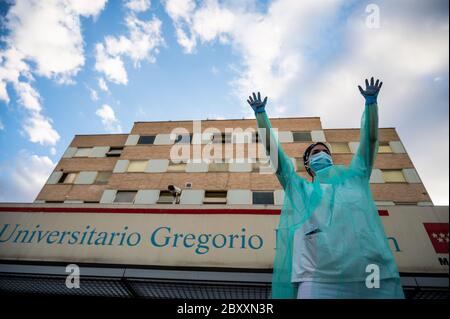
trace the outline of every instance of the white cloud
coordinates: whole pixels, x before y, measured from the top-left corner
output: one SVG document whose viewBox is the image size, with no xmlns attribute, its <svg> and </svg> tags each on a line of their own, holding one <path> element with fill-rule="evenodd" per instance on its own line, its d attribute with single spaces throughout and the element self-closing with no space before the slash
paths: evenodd
<svg viewBox="0 0 450 319">
<path fill-rule="evenodd" d="M 98 85 L 101 90 L 108 93 L 109 89 L 105 81 L 101 76 L 99 79 L 98 77 Z"/>
<path fill-rule="evenodd" d="M 194 15 L 196 7 L 196 2 L 193 0 L 167 0 L 164 4 L 167 12 L 172 19 L 174 23 L 176 30 L 176 34 L 178 42 L 183 48 L 186 53 L 193 53 L 197 43 L 196 39 L 197 37 L 193 32 L 192 27 Z"/>
<path fill-rule="evenodd" d="M 128 79 L 124 64 L 120 56 L 111 56 L 106 53 L 104 45 L 101 42 L 96 45 L 96 58 L 95 69 L 100 72 L 104 73 L 104 74 L 109 81 L 119 84 L 128 84 Z"/>
<path fill-rule="evenodd" d="M 150 4 L 150 0 L 128 0 L 127 2 L 126 0 L 125 7 L 135 12 L 142 12 L 146 11 L 150 8 L 151 2 Z"/>
<path fill-rule="evenodd" d="M 60 138 L 60 136 L 56 130 L 52 126 L 52 120 L 40 114 L 41 113 L 32 112 L 28 118 L 25 121 L 23 125 L 23 129 L 29 137 L 30 141 L 34 143 L 38 143 L 42 145 L 55 145 Z"/>
<path fill-rule="evenodd" d="M 107 0 L 77 0 L 75 1 L 66 1 L 67 5 L 68 5 L 78 14 L 84 16 L 91 16 L 96 17 L 104 8 L 106 4 Z"/>
<path fill-rule="evenodd" d="M 363 76 L 376 75 L 383 79 L 384 83 L 380 97 L 380 126 L 395 127 L 404 143 L 411 158 L 434 202 L 448 205 L 448 140 L 448 88 L 439 90 L 432 82 L 436 74 L 444 74 L 448 82 L 448 35 L 448 16 L 439 18 L 439 10 L 434 11 L 429 8 L 423 8 L 424 1 L 407 2 L 399 1 L 393 2 L 385 1 L 379 3 L 382 9 L 381 29 L 369 29 L 365 27 L 363 18 L 353 17 L 347 25 L 345 42 L 346 52 L 334 60 L 321 75 L 308 77 L 308 83 L 296 84 L 305 87 L 302 91 L 303 97 L 298 99 L 302 105 L 314 105 L 314 115 L 321 116 L 323 124 L 327 127 L 359 126 L 362 99 L 357 92 L 355 84 L 362 82 Z M 439 143 L 441 157 L 430 158 L 427 148 L 432 149 L 431 143 Z M 417 9 L 404 12 L 406 6 Z M 416 132 L 420 126 L 420 135 Z M 323 95 L 323 88 L 328 92 Z"/>
<path fill-rule="evenodd" d="M 100 108 L 98 109 L 97 110 L 95 114 L 99 117 L 100 117 L 102 123 L 107 131 L 114 133 L 121 133 L 122 131 L 122 127 L 121 129 L 120 123 L 116 117 L 114 110 L 109 105 L 105 104 Z"/>
<path fill-rule="evenodd" d="M 28 83 L 26 82 L 17 82 L 14 86 L 19 96 L 19 100 L 22 105 L 27 109 L 31 111 L 38 112 L 42 111 L 41 110 L 40 97 L 39 93 Z"/>
<path fill-rule="evenodd" d="M 425 140 L 438 140 L 448 145 L 448 132 L 432 129 L 437 126 L 448 128 L 448 89 L 439 83 L 448 83 L 448 3 L 441 1 L 378 1 L 381 17 L 381 29 L 369 29 L 365 24 L 365 4 L 360 2 L 350 7 L 343 0 L 305 1 L 280 0 L 269 3 L 265 12 L 256 11 L 255 5 L 240 6 L 234 1 L 207 0 L 199 2 L 194 1 L 168 0 L 164 3 L 167 12 L 173 21 L 178 42 L 186 53 L 193 53 L 199 43 L 216 41 L 229 45 L 240 57 L 241 66 L 233 66 L 236 78 L 232 83 L 233 93 L 242 101 L 254 90 L 259 90 L 269 96 L 268 110 L 272 116 L 320 116 L 325 128 L 342 127 L 358 127 L 362 110 L 363 100 L 356 87 L 368 76 L 372 75 L 381 77 L 385 83 L 380 96 L 380 126 L 394 126 L 407 146 L 414 162 L 433 198 L 438 202 L 448 202 L 448 195 L 438 189 L 448 189 L 448 173 L 440 174 L 444 163 L 430 166 L 431 160 L 416 132 L 418 127 Z M 242 102 L 244 114 L 251 115 L 251 109 Z M 448 152 L 442 157 L 448 160 Z"/>
<path fill-rule="evenodd" d="M 9 103 L 9 97 L 6 86 L 6 82 L 4 81 L 0 81 L 0 100 L 2 100 L 7 103 Z"/>
<path fill-rule="evenodd" d="M 449 145 L 448 138 L 449 134 L 448 117 L 444 122 L 448 125 L 431 125 L 424 130 L 416 133 L 406 144 L 407 150 L 413 162 L 435 205 L 449 205 L 449 183 L 448 179 L 449 173 Z M 429 150 L 440 150 L 431 156 Z"/>
<path fill-rule="evenodd" d="M 89 87 L 88 88 L 90 95 L 90 97 L 92 101 L 97 101 L 99 98 L 97 91 Z"/>
<path fill-rule="evenodd" d="M 0 97 L 4 102 L 9 103 L 10 99 L 7 92 L 6 87 L 8 83 L 12 83 L 12 84 L 17 86 L 19 83 L 19 77 L 22 76 L 29 81 L 33 80 L 28 64 L 24 60 L 24 55 L 13 47 L 0 50 L 0 81 L 2 87 Z"/>
<path fill-rule="evenodd" d="M 196 4 L 194 0 L 165 0 L 165 6 L 166 10 L 170 16 L 175 22 L 179 23 L 185 21 L 188 25 L 191 21 L 191 17 L 196 7 Z"/>
<path fill-rule="evenodd" d="M 38 193 L 45 183 L 55 166 L 55 163 L 48 157 L 31 154 L 27 151 L 21 151 L 13 163 L 2 163 L 0 167 L 1 184 L 0 185 L 0 201 L 7 202 L 33 202 Z"/>
<path fill-rule="evenodd" d="M 126 85 L 128 82 L 128 78 L 123 59 L 126 57 L 131 59 L 135 68 L 140 67 L 141 61 L 146 61 L 151 63 L 155 63 L 155 55 L 159 53 L 159 47 L 165 43 L 161 34 L 161 22 L 158 18 L 154 17 L 147 21 L 139 19 L 134 12 L 137 10 L 132 10 L 126 14 L 125 23 L 128 35 L 112 36 L 110 35 L 105 37 L 104 42 L 96 44 L 96 60 L 95 69 L 99 72 L 104 74 L 106 79 L 114 83 Z"/>
<path fill-rule="evenodd" d="M 1 119 L 0 120 L 0 130 L 4 130 L 5 128 L 5 127 Z"/>
<path fill-rule="evenodd" d="M 55 78 L 61 81 L 69 79 L 76 74 L 84 63 L 83 42 L 80 25 L 80 16 L 89 16 L 98 14 L 104 7 L 106 0 L 91 0 L 75 1 L 55 0 L 41 1 L 26 0 L 17 2 L 10 9 L 6 17 L 7 27 L 11 32 L 8 36 L 7 41 L 8 45 L 16 49 L 24 56 L 24 60 L 36 63 L 36 74 L 50 78 Z"/>
<path fill-rule="evenodd" d="M 80 17 L 97 16 L 105 6 L 106 0 L 81 0 L 77 1 L 59 0 L 38 1 L 34 0 L 16 1 L 9 9 L 1 25 L 8 31 L 3 39 L 5 46 L 0 52 L 0 99 L 7 103 L 11 102 L 7 90 L 7 84 L 11 84 L 17 94 L 19 103 L 29 112 L 22 127 L 31 141 L 43 144 L 54 145 L 59 139 L 59 135 L 52 127 L 51 120 L 43 115 L 40 94 L 32 85 L 35 76 L 40 76 L 52 79 L 60 83 L 72 83 L 73 79 L 85 62 L 80 22 Z"/>
<path fill-rule="evenodd" d="M 222 2 L 212 0 L 201 2 L 197 7 L 195 1 L 168 0 L 164 3 L 166 10 L 174 22 L 177 38 L 179 43 L 187 53 L 193 53 L 198 42 L 202 43 L 217 40 L 221 43 L 228 44 L 240 55 L 242 65 L 233 84 L 236 93 L 242 100 L 250 92 L 256 88 L 265 92 L 273 98 L 277 98 L 289 91 L 289 84 L 304 73 L 305 59 L 302 53 L 304 47 L 315 47 L 317 40 L 310 35 L 314 30 L 318 30 L 321 26 L 319 22 L 327 21 L 337 10 L 341 1 L 336 0 L 316 1 L 294 1 L 285 0 L 275 1 L 270 4 L 266 14 L 247 9 L 255 6 L 247 6 L 233 5 L 234 1 Z"/>
</svg>

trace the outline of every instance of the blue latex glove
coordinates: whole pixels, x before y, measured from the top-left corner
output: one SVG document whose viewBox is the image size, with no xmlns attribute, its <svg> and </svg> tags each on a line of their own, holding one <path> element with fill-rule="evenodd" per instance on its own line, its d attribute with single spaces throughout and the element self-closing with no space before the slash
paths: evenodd
<svg viewBox="0 0 450 319">
<path fill-rule="evenodd" d="M 359 89 L 361 93 L 364 97 L 366 101 L 366 105 L 375 104 L 377 103 L 377 97 L 383 82 L 379 82 L 378 78 L 374 84 L 374 79 L 372 76 L 370 82 L 366 79 L 365 82 L 366 86 L 366 90 L 363 90 L 361 86 L 358 86 Z"/>
<path fill-rule="evenodd" d="M 254 92 L 252 93 L 253 97 L 249 95 L 249 99 L 247 101 L 254 111 L 256 113 L 260 113 L 265 112 L 265 106 L 267 102 L 267 96 L 262 102 L 260 92 L 258 92 L 257 96 Z"/>
</svg>

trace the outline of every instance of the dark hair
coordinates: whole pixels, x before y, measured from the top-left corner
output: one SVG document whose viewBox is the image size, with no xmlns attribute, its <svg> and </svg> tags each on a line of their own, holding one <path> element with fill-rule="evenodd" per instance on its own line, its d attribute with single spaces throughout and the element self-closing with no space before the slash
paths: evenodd
<svg viewBox="0 0 450 319">
<path fill-rule="evenodd" d="M 311 152 L 314 147 L 320 145 L 324 146 L 328 151 L 330 151 L 329 147 L 325 144 L 321 142 L 317 142 L 308 146 L 303 155 L 303 159 L 304 165 L 306 170 L 310 176 L 313 176 L 310 168 L 309 167 L 308 163 L 310 155 Z"/>
</svg>

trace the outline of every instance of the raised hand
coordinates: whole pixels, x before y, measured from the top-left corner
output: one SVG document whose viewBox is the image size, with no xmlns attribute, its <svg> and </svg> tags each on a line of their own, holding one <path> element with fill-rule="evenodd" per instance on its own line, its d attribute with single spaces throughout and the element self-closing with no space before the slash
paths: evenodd
<svg viewBox="0 0 450 319">
<path fill-rule="evenodd" d="M 364 97 L 366 100 L 366 104 L 373 104 L 377 102 L 377 97 L 380 90 L 382 86 L 383 82 L 381 82 L 377 79 L 375 83 L 373 77 L 371 77 L 370 82 L 367 79 L 365 80 L 366 88 L 364 91 L 361 86 L 358 86 L 360 92 Z"/>
<path fill-rule="evenodd" d="M 266 96 L 262 102 L 261 97 L 261 95 L 259 91 L 257 95 L 253 92 L 252 94 L 247 101 L 254 111 L 256 113 L 260 113 L 265 111 L 265 106 L 267 102 L 267 98 Z"/>
</svg>

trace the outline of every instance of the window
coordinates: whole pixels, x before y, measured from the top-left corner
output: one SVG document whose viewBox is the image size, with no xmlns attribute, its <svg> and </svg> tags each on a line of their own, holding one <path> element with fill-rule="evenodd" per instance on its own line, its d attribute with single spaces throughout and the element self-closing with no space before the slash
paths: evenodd
<svg viewBox="0 0 450 319">
<path fill-rule="evenodd" d="M 228 172 L 228 163 L 210 163 L 208 167 L 208 171 L 211 172 Z"/>
<path fill-rule="evenodd" d="M 253 204 L 257 204 L 272 205 L 274 204 L 274 194 L 273 192 L 261 191 L 256 191 L 258 192 L 253 192 Z"/>
<path fill-rule="evenodd" d="M 166 190 L 161 190 L 160 193 L 159 198 L 157 202 L 157 204 L 173 204 L 174 201 L 174 197 L 170 191 Z"/>
<path fill-rule="evenodd" d="M 348 143 L 331 143 L 331 149 L 332 153 L 338 153 L 336 154 L 343 153 L 351 153 L 351 151 Z"/>
<path fill-rule="evenodd" d="M 110 171 L 102 171 L 98 172 L 95 180 L 95 184 L 105 184 L 107 183 L 109 179 L 112 174 L 112 172 Z"/>
<path fill-rule="evenodd" d="M 59 183 L 69 184 L 73 183 L 77 175 L 77 173 L 63 173 L 61 177 L 58 182 Z"/>
<path fill-rule="evenodd" d="M 293 138 L 294 142 L 308 142 L 312 141 L 311 133 L 309 132 L 293 132 Z"/>
<path fill-rule="evenodd" d="M 232 135 L 229 133 L 213 133 L 212 138 L 212 142 L 215 143 L 231 143 L 232 141 Z"/>
<path fill-rule="evenodd" d="M 297 170 L 298 172 L 302 171 L 306 171 L 304 164 L 303 158 L 297 158 L 296 161 Z"/>
<path fill-rule="evenodd" d="M 90 155 L 92 148 L 78 148 L 75 154 L 74 153 L 74 157 L 88 157 Z"/>
<path fill-rule="evenodd" d="M 393 151 L 389 143 L 390 142 L 380 142 L 379 144 L 378 153 L 393 153 Z"/>
<path fill-rule="evenodd" d="M 227 200 L 227 191 L 205 191 L 205 195 L 203 200 L 203 204 L 226 204 Z"/>
<path fill-rule="evenodd" d="M 265 171 L 269 171 L 273 168 L 272 167 L 270 163 L 266 161 L 262 162 L 261 161 L 257 159 L 256 162 L 257 163 L 252 163 L 252 172 L 260 172 L 261 170 Z"/>
<path fill-rule="evenodd" d="M 193 134 L 179 134 L 175 139 L 174 144 L 190 144 L 191 140 L 192 142 Z"/>
<path fill-rule="evenodd" d="M 137 144 L 153 144 L 155 139 L 155 136 L 147 135 L 149 136 L 140 136 Z"/>
<path fill-rule="evenodd" d="M 116 196 L 114 200 L 114 202 L 119 203 L 133 203 L 135 197 L 137 193 L 137 191 L 117 191 Z"/>
<path fill-rule="evenodd" d="M 382 170 L 383 177 L 385 181 L 386 182 L 399 183 L 406 182 L 406 180 L 402 171 L 403 170 Z"/>
<path fill-rule="evenodd" d="M 406 205 L 413 206 L 417 206 L 418 203 L 416 202 L 406 202 L 394 201 L 395 205 Z"/>
<path fill-rule="evenodd" d="M 185 162 L 181 162 L 177 163 L 170 161 L 168 166 L 167 168 L 167 172 L 185 172 L 186 167 L 186 163 Z"/>
<path fill-rule="evenodd" d="M 254 131 L 246 131 L 242 132 L 236 132 L 230 135 L 229 141 L 227 139 L 227 144 L 228 142 L 235 144 L 247 144 L 258 143 L 259 139 L 258 138 L 258 133 Z M 229 137 L 225 137 L 226 139 Z"/>
<path fill-rule="evenodd" d="M 130 161 L 129 166 L 128 164 L 127 172 L 144 172 L 146 167 L 148 163 L 149 162 L 144 160 L 141 160 L 137 161 Z"/>
<path fill-rule="evenodd" d="M 252 132 L 252 143 L 259 143 L 259 134 L 258 132 L 254 132 L 253 134 Z"/>
<path fill-rule="evenodd" d="M 121 154 L 123 150 L 123 147 L 110 147 L 109 151 L 106 153 L 106 157 L 120 157 Z"/>
</svg>

